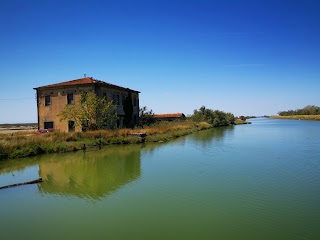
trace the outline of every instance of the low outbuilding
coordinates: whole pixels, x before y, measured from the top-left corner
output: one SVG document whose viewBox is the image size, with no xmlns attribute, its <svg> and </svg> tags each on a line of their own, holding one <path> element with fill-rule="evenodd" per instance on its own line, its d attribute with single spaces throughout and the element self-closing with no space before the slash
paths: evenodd
<svg viewBox="0 0 320 240">
<path fill-rule="evenodd" d="M 154 114 L 153 117 L 155 121 L 169 121 L 182 120 L 182 121 L 186 120 L 186 116 L 182 113 L 173 113 L 169 114 Z"/>
</svg>

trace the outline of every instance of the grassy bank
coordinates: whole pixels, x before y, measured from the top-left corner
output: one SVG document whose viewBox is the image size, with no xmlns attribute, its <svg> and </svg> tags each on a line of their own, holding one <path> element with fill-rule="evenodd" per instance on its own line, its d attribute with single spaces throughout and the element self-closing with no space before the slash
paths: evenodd
<svg viewBox="0 0 320 240">
<path fill-rule="evenodd" d="M 320 115 L 293 115 L 291 116 L 271 116 L 268 118 L 279 119 L 286 119 L 303 120 L 307 120 L 320 121 Z"/>
<path fill-rule="evenodd" d="M 69 152 L 83 149 L 84 144 L 87 148 L 114 144 L 133 144 L 142 142 L 139 137 L 131 134 L 143 132 L 147 134 L 145 141 L 148 142 L 153 142 L 166 141 L 201 130 L 211 128 L 210 124 L 204 122 L 200 123 L 196 123 L 188 121 L 182 122 L 161 122 L 145 128 L 110 130 L 104 130 L 85 132 L 63 133 L 59 132 L 55 132 L 38 135 L 28 133 L 0 134 L 0 160 L 11 158 L 21 158 L 46 153 Z"/>
<path fill-rule="evenodd" d="M 234 122 L 235 125 L 250 124 L 252 123 L 245 120 L 239 119 L 241 118 L 236 118 Z"/>
</svg>

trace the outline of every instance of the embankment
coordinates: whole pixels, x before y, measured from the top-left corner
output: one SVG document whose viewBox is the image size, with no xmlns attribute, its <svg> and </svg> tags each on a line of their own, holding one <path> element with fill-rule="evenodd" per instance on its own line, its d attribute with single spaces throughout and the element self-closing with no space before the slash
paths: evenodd
<svg viewBox="0 0 320 240">
<path fill-rule="evenodd" d="M 320 115 L 293 115 L 291 116 L 269 116 L 269 118 L 278 119 L 285 119 L 302 120 L 307 120 L 320 121 Z"/>
<path fill-rule="evenodd" d="M 141 138 L 133 134 L 142 133 L 146 133 L 145 142 L 153 142 L 166 141 L 198 131 L 211 128 L 213 126 L 205 122 L 197 123 L 189 121 L 184 121 L 182 122 L 161 122 L 148 127 L 132 129 L 102 130 L 83 132 L 64 133 L 60 132 L 52 132 L 39 135 L 31 134 L 27 134 L 22 132 L 13 134 L 0 134 L 0 160 L 12 158 L 22 158 L 47 153 L 67 152 L 80 150 L 95 147 L 100 147 L 113 144 L 133 144 L 141 142 Z"/>
</svg>

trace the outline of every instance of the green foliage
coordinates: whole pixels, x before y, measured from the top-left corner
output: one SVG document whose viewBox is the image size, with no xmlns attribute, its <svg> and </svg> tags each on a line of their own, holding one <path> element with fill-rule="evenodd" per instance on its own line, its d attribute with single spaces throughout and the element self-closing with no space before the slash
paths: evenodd
<svg viewBox="0 0 320 240">
<path fill-rule="evenodd" d="M 285 111 L 281 111 L 277 113 L 281 116 L 286 116 L 303 115 L 320 115 L 320 107 L 313 105 L 309 105 L 301 109 L 291 110 Z"/>
<path fill-rule="evenodd" d="M 152 110 L 148 110 L 146 106 L 145 106 L 141 108 L 140 107 L 139 113 L 139 117 L 140 125 L 143 126 L 147 125 L 147 126 L 154 123 L 155 121 L 153 117 L 154 114 Z"/>
<path fill-rule="evenodd" d="M 3 159 L 9 158 L 8 157 L 8 155 L 9 149 L 4 146 L 1 144 L 0 145 L 0 160 Z"/>
<path fill-rule="evenodd" d="M 192 116 L 190 116 L 190 118 L 192 121 L 199 122 L 203 121 L 207 122 L 215 127 L 220 126 L 226 126 L 234 124 L 234 115 L 230 113 L 226 113 L 222 111 L 218 110 L 214 110 L 208 109 L 207 110 L 205 106 L 203 106 L 198 109 L 200 110 L 194 110 L 194 112 Z"/>
<path fill-rule="evenodd" d="M 98 129 L 115 128 L 117 119 L 116 107 L 112 101 L 106 102 L 105 98 L 98 98 L 94 92 L 87 92 L 89 93 L 82 92 L 80 101 L 77 101 L 73 104 L 65 105 L 64 109 L 59 113 L 60 121 L 66 120 L 70 120 L 74 121 L 76 126 L 81 126 L 83 130 L 93 130 Z"/>
<path fill-rule="evenodd" d="M 124 113 L 125 111 L 124 122 L 125 126 L 129 128 L 133 127 L 132 117 L 133 115 L 133 108 L 131 92 L 129 91 L 128 90 L 128 95 L 125 100 L 123 107 Z"/>
<path fill-rule="evenodd" d="M 17 134 L 13 135 L 9 134 L 0 134 L 0 160 L 11 158 L 19 158 L 37 155 L 44 153 L 67 152 L 79 150 L 83 149 L 83 145 L 85 144 L 87 148 L 93 148 L 111 144 L 129 144 L 140 143 L 141 139 L 135 134 L 143 132 L 147 134 L 146 142 L 166 141 L 189 133 L 198 131 L 203 129 L 207 129 L 213 126 L 205 122 L 201 122 L 197 123 L 189 121 L 178 121 L 176 122 L 161 122 L 148 126 L 144 126 L 143 130 L 138 128 L 133 130 L 129 129 L 101 130 L 81 132 L 68 132 L 70 133 L 55 132 L 39 135 L 24 135 L 24 136 Z"/>
</svg>

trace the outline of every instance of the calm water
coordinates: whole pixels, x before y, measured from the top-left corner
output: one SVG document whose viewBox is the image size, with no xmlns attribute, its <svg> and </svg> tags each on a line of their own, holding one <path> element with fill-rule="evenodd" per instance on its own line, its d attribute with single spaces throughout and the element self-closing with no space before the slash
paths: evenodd
<svg viewBox="0 0 320 240">
<path fill-rule="evenodd" d="M 45 180 L 40 184 L 28 185 L 0 190 L 0 239 L 220 239 L 271 240 L 320 239 L 320 122 L 286 120 L 254 119 L 252 125 L 248 125 L 213 129 L 184 137 L 171 142 L 154 145 L 120 146 L 94 151 L 49 155 L 0 163 L 0 186 L 31 180 L 41 177 Z"/>
</svg>

